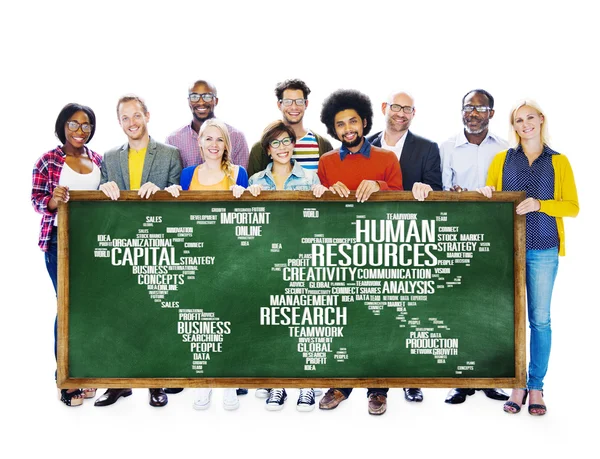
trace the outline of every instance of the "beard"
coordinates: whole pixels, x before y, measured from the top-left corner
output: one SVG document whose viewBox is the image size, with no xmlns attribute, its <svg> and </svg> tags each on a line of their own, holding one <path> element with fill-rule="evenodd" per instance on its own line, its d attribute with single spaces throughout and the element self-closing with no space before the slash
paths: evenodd
<svg viewBox="0 0 600 459">
<path fill-rule="evenodd" d="M 292 119 L 289 117 L 284 113 L 283 112 L 283 116 L 285 120 L 285 124 L 286 124 L 289 126 L 301 123 L 303 119 L 303 116 L 301 116 L 297 119 Z"/>
<path fill-rule="evenodd" d="M 140 126 L 137 132 L 132 133 L 128 130 L 124 131 L 127 136 L 130 140 L 137 140 L 141 139 L 145 136 L 147 132 L 147 128 L 144 126 Z"/>
<path fill-rule="evenodd" d="M 193 118 L 197 121 L 201 123 L 202 123 L 207 120 L 215 117 L 214 110 L 210 110 L 204 117 L 200 117 L 196 112 L 195 110 L 192 110 Z"/>
<path fill-rule="evenodd" d="M 489 120 L 482 120 L 478 127 L 474 128 L 469 127 L 468 122 L 470 120 L 463 120 L 463 122 L 465 129 L 468 134 L 476 135 L 481 134 L 487 130 L 489 125 Z"/>
<path fill-rule="evenodd" d="M 407 118 L 401 118 L 401 119 L 397 121 L 390 117 L 387 121 L 387 126 L 391 131 L 400 132 L 404 132 L 409 129 L 410 125 Z M 399 126 L 400 121 L 402 124 L 403 122 L 402 126 Z"/>
<path fill-rule="evenodd" d="M 341 142 L 347 149 L 352 148 L 357 146 L 360 145 L 361 142 L 363 138 L 357 135 L 356 139 L 354 141 L 350 142 L 348 142 L 342 139 Z"/>
</svg>

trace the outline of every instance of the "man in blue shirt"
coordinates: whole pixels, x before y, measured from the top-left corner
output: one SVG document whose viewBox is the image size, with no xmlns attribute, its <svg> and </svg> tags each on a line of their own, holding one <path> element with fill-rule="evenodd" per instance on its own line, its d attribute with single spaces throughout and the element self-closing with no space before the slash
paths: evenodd
<svg viewBox="0 0 600 459">
<path fill-rule="evenodd" d="M 494 117 L 494 98 L 490 93 L 482 89 L 476 89 L 468 92 L 463 98 L 462 107 L 462 114 L 464 129 L 458 135 L 447 140 L 441 146 L 440 152 L 442 164 L 442 178 L 444 190 L 457 191 L 474 191 L 478 188 L 485 186 L 488 170 L 493 158 L 501 151 L 505 150 L 509 147 L 506 141 L 489 132 L 489 121 Z M 467 388 L 458 388 L 450 390 L 444 402 L 451 404 L 459 404 L 464 402 L 467 396 L 473 395 L 477 389 Z M 500 389 L 482 389 L 487 397 L 497 400 L 508 400 L 508 395 Z"/>
</svg>

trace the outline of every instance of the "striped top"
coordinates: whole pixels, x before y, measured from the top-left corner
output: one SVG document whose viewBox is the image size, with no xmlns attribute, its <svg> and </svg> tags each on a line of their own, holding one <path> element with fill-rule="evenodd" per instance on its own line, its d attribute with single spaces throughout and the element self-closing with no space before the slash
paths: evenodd
<svg viewBox="0 0 600 459">
<path fill-rule="evenodd" d="M 318 168 L 319 156 L 319 146 L 314 134 L 309 130 L 305 136 L 296 142 L 292 158 L 298 161 L 298 163 L 304 168 L 316 172 Z"/>
</svg>

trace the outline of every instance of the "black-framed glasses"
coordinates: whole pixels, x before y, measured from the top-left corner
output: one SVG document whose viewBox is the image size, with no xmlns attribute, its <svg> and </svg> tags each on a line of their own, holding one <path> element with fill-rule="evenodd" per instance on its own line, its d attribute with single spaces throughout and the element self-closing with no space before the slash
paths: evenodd
<svg viewBox="0 0 600 459">
<path fill-rule="evenodd" d="M 288 145 L 292 144 L 292 140 L 290 137 L 286 137 L 280 140 L 276 139 L 277 140 L 272 140 L 269 144 L 272 148 L 276 149 L 281 145 L 286 146 L 290 146 Z"/>
<path fill-rule="evenodd" d="M 84 133 L 90 133 L 93 127 L 93 125 L 89 123 L 80 123 L 76 121 L 72 120 L 66 123 L 67 128 L 71 131 L 74 132 L 78 131 L 80 127 Z"/>
<path fill-rule="evenodd" d="M 463 106 L 462 111 L 464 113 L 470 113 L 474 111 L 476 111 L 479 113 L 483 113 L 487 112 L 491 110 L 491 108 L 486 106 L 479 106 L 465 105 L 467 106 Z"/>
<path fill-rule="evenodd" d="M 285 106 L 290 106 L 294 103 L 298 106 L 305 106 L 306 104 L 306 99 L 282 99 L 281 98 L 280 103 Z"/>
<path fill-rule="evenodd" d="M 188 97 L 191 102 L 197 102 L 202 98 L 203 101 L 207 102 L 211 102 L 217 97 L 212 93 L 204 93 L 200 94 L 196 93 L 190 93 Z"/>
<path fill-rule="evenodd" d="M 390 109 L 395 112 L 399 112 L 402 111 L 407 114 L 411 114 L 414 110 L 414 106 L 404 106 L 397 104 L 389 104 Z"/>
</svg>

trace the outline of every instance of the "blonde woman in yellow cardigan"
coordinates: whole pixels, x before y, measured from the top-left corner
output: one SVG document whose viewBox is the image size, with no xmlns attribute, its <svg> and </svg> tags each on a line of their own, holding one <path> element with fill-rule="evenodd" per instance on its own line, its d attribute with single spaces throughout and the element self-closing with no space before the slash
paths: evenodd
<svg viewBox="0 0 600 459">
<path fill-rule="evenodd" d="M 526 216 L 526 282 L 528 313 L 530 333 L 530 359 L 527 378 L 527 388 L 514 389 L 509 400 L 504 404 L 504 411 L 513 414 L 519 413 L 529 394 L 529 414 L 538 416 L 544 415 L 547 409 L 543 399 L 543 381 L 547 371 L 551 345 L 551 333 L 550 310 L 552 291 L 558 267 L 558 255 L 565 255 L 565 241 L 563 217 L 574 217 L 580 212 L 574 176 L 569 162 L 565 156 L 551 149 L 547 143 L 547 120 L 537 103 L 530 99 L 518 103 L 511 112 L 510 120 L 515 148 L 499 153 L 494 159 L 489 169 L 485 187 L 477 190 L 489 198 L 493 191 L 526 191 L 526 199 L 516 207 L 517 214 Z"/>
</svg>

